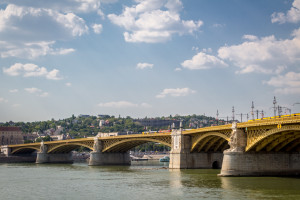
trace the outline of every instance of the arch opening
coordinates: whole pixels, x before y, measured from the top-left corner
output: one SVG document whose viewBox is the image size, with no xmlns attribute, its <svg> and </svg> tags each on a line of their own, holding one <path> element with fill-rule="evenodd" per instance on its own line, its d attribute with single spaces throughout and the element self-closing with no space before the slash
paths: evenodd
<svg viewBox="0 0 300 200">
<path fill-rule="evenodd" d="M 40 149 L 38 148 L 33 148 L 35 147 L 29 148 L 31 147 L 25 147 L 27 148 L 22 148 L 16 149 L 11 152 L 11 154 L 15 155 L 20 154 L 31 154 L 36 152 Z"/>
<path fill-rule="evenodd" d="M 59 153 L 69 153 L 74 150 L 82 148 L 84 149 L 88 149 L 93 150 L 91 147 L 85 144 L 75 143 L 71 143 L 67 144 L 62 144 L 57 146 L 53 148 L 48 150 L 48 153 L 54 153 L 52 154 Z"/>
<path fill-rule="evenodd" d="M 221 169 L 220 163 L 218 161 L 214 161 L 212 164 L 212 169 Z"/>
<path fill-rule="evenodd" d="M 212 133 L 208 133 L 201 136 L 192 144 L 191 152 L 222 152 L 225 150 L 223 149 L 229 148 L 229 143 L 228 145 L 229 138 L 221 133 L 214 132 Z"/>
<path fill-rule="evenodd" d="M 103 149 L 103 152 L 125 152 L 130 150 L 140 145 L 142 145 L 146 143 L 152 142 L 154 144 L 161 144 L 166 146 L 171 147 L 171 146 L 172 145 L 167 142 L 155 139 L 149 138 L 145 139 L 140 138 L 138 139 L 130 139 L 119 141 L 111 145 L 107 146 Z"/>
</svg>

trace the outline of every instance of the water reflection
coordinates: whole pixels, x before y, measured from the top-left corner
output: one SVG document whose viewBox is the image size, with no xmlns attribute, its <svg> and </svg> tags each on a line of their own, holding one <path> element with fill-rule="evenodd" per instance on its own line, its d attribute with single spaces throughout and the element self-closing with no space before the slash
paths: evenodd
<svg viewBox="0 0 300 200">
<path fill-rule="evenodd" d="M 221 186 L 221 182 L 219 177 L 217 177 L 217 175 L 219 172 L 219 170 L 211 169 L 189 169 L 187 170 L 182 170 L 182 174 L 184 175 L 184 180 L 183 178 L 182 184 L 186 187 L 190 187 L 209 188 L 220 188 Z"/>
<path fill-rule="evenodd" d="M 239 195 L 243 198 L 248 199 L 258 199 L 263 198 L 261 199 L 270 198 L 275 199 L 279 198 L 294 199 L 298 199 L 300 194 L 300 190 L 299 179 L 295 178 L 273 177 L 220 177 L 222 184 L 224 198 L 228 198 Z"/>
<path fill-rule="evenodd" d="M 147 199 L 151 200 L 164 199 L 229 199 L 300 199 L 300 179 L 294 178 L 266 177 L 218 177 L 219 170 L 208 169 L 194 169 L 180 170 L 168 169 L 165 163 L 160 163 L 157 161 L 143 162 L 133 162 L 131 166 L 89 166 L 85 163 L 76 163 L 72 165 L 52 164 L 45 164 L 41 165 L 31 164 L 6 164 L 0 165 L 0 199 L 10 197 L 15 200 L 24 199 L 48 199 L 50 195 L 52 199 L 111 199 L 134 200 Z"/>
<path fill-rule="evenodd" d="M 169 169 L 170 174 L 169 181 L 170 188 L 172 188 L 177 195 L 181 195 L 183 194 L 182 187 L 183 189 L 182 180 L 182 176 L 181 172 L 182 173 L 180 169 Z"/>
</svg>

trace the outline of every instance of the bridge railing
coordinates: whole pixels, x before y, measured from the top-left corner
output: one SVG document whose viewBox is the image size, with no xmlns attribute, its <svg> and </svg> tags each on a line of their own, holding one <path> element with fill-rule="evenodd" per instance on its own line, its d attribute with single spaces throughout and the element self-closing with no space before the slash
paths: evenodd
<svg viewBox="0 0 300 200">
<path fill-rule="evenodd" d="M 274 117 L 266 118 L 251 120 L 250 120 L 247 122 L 238 123 L 237 126 L 239 128 L 251 127 L 255 126 L 270 125 L 282 124 L 295 123 L 300 123 L 300 115 L 298 112 L 298 114 L 279 116 Z"/>
</svg>

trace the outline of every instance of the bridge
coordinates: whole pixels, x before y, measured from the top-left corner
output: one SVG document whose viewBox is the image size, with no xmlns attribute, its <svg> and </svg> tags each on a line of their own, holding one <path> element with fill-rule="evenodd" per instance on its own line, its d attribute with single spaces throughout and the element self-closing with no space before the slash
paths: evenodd
<svg viewBox="0 0 300 200">
<path fill-rule="evenodd" d="M 139 145 L 149 142 L 156 142 L 171 147 L 169 167 L 182 169 L 187 168 L 218 168 L 222 167 L 220 175 L 225 176 L 277 175 L 289 175 L 300 174 L 300 114 L 296 114 L 286 116 L 256 120 L 251 120 L 247 122 L 202 128 L 189 130 L 175 129 L 171 132 L 161 133 L 154 133 L 130 135 L 105 137 L 74 139 L 48 142 L 24 144 L 1 146 L 1 150 L 6 156 L 23 155 L 27 155 L 37 151 L 36 163 L 72 163 L 72 157 L 71 152 L 75 149 L 81 146 L 91 149 L 89 165 L 130 165 L 130 161 L 129 150 Z"/>
</svg>

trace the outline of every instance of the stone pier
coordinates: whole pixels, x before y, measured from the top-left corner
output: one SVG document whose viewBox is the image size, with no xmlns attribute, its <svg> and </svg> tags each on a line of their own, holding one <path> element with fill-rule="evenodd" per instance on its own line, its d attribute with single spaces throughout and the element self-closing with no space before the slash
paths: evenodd
<svg viewBox="0 0 300 200">
<path fill-rule="evenodd" d="M 89 165 L 92 166 L 112 165 L 130 165 L 131 163 L 131 161 L 130 156 L 128 152 L 124 153 L 109 153 L 95 152 L 91 152 L 90 155 Z"/>
<path fill-rule="evenodd" d="M 244 152 L 247 144 L 247 137 L 246 133 L 242 130 L 237 128 L 234 122 L 232 126 L 232 131 L 229 144 L 230 145 L 230 149 L 224 151 L 223 162 L 221 172 L 218 176 L 295 176 L 300 175 L 300 152 L 293 153 L 283 152 Z"/>
<path fill-rule="evenodd" d="M 191 153 L 190 151 L 191 147 L 191 141 L 190 136 L 182 134 L 182 128 L 178 129 L 180 130 L 173 130 L 171 135 L 172 137 L 172 143 L 170 155 L 170 159 L 169 168 L 172 169 L 202 169 L 221 168 L 222 163 L 223 159 L 223 153 L 219 152 L 220 153 L 214 152 L 216 153 L 210 152 L 195 152 Z"/>
<path fill-rule="evenodd" d="M 63 153 L 51 154 L 39 152 L 37 153 L 36 162 L 37 164 L 50 163 L 64 163 L 68 164 L 69 163 L 73 163 L 72 155 L 71 151 L 70 153 Z"/>
<path fill-rule="evenodd" d="M 7 157 L 11 155 L 11 148 L 10 148 L 6 145 L 2 145 L 1 148 L 1 154 L 5 155 Z"/>
<path fill-rule="evenodd" d="M 264 153 L 260 152 L 258 153 L 252 152 L 248 153 L 240 152 L 224 152 L 224 158 L 221 172 L 219 176 L 300 176 L 300 152 L 295 153 L 291 153 L 277 152 L 279 153 L 272 152 Z"/>
<path fill-rule="evenodd" d="M 46 146 L 42 140 L 41 144 L 39 153 L 38 151 L 37 153 L 36 162 L 37 164 L 50 163 L 73 163 L 72 155 L 71 151 L 70 153 L 47 153 L 48 149 L 47 144 Z"/>
<path fill-rule="evenodd" d="M 115 152 L 117 153 L 111 152 L 102 152 L 103 146 L 101 141 L 96 137 L 94 140 L 94 144 L 93 149 L 94 149 L 90 154 L 89 165 L 92 166 L 112 165 L 130 165 L 131 163 L 130 155 L 129 152 Z"/>
</svg>

